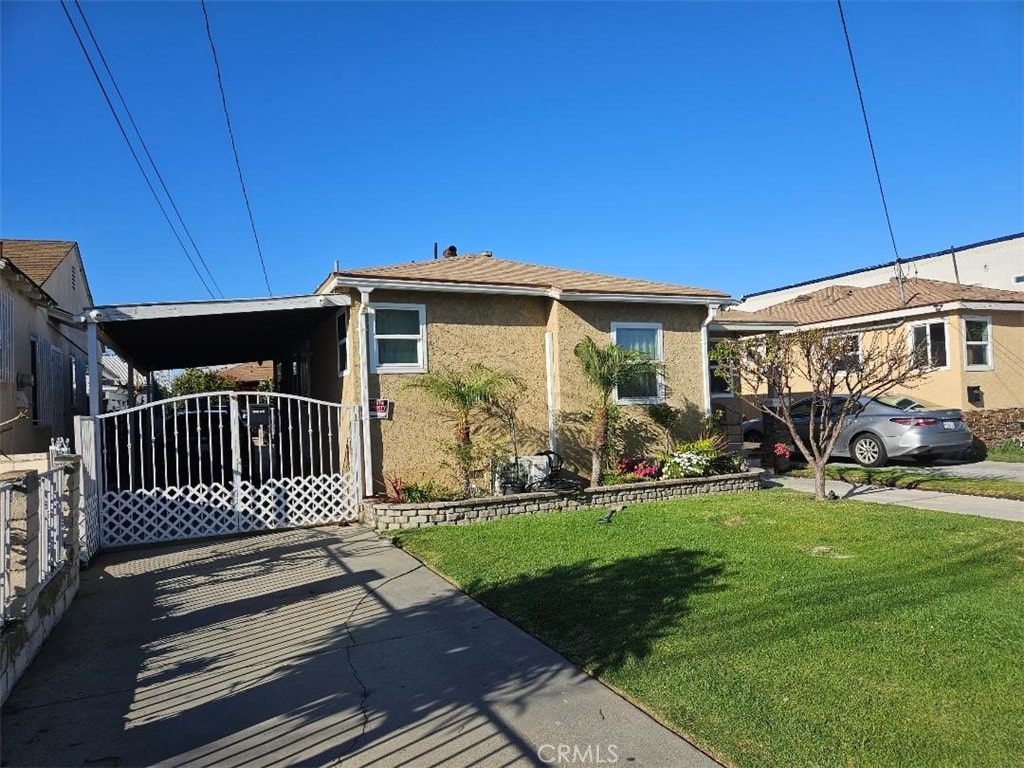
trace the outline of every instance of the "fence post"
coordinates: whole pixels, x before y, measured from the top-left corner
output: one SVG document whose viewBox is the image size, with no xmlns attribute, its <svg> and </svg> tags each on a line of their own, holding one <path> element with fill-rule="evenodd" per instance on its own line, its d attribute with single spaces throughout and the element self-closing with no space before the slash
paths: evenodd
<svg viewBox="0 0 1024 768">
<path fill-rule="evenodd" d="M 241 531 L 241 487 L 242 477 L 240 429 L 239 431 L 240 418 L 237 394 L 229 393 L 229 414 L 232 460 L 233 490 L 233 503 L 235 516 L 236 530 Z"/>
<path fill-rule="evenodd" d="M 81 502 L 78 507 L 79 558 L 86 564 L 100 546 L 100 507 L 103 490 L 101 473 L 102 441 L 103 432 L 98 418 L 86 416 L 75 416 L 75 443 L 81 457 Z"/>
<path fill-rule="evenodd" d="M 351 471 L 356 480 L 356 498 L 355 502 L 357 510 L 365 494 L 363 473 L 361 415 L 361 405 L 350 406 L 349 416 L 351 454 Z"/>
</svg>

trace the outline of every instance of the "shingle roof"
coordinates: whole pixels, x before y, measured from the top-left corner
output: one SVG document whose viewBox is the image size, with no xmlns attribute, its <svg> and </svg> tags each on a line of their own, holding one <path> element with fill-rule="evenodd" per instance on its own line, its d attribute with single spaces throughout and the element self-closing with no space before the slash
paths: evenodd
<svg viewBox="0 0 1024 768">
<path fill-rule="evenodd" d="M 458 257 L 348 270 L 334 273 L 336 277 L 367 278 L 489 286 L 508 286 L 553 289 L 568 293 L 593 294 L 627 294 L 721 298 L 728 298 L 728 294 L 708 289 L 626 278 L 524 263 L 481 255 L 468 254 Z"/>
<path fill-rule="evenodd" d="M 236 365 L 220 370 L 219 374 L 224 377 L 233 379 L 240 382 L 260 382 L 274 379 L 274 368 L 272 362 L 265 362 L 261 363 L 251 362 Z"/>
<path fill-rule="evenodd" d="M 725 322 L 743 324 L 762 324 L 768 322 L 794 322 L 789 317 L 785 317 L 781 315 L 768 315 L 763 312 L 752 312 L 730 309 L 723 310 L 715 319 Z"/>
<path fill-rule="evenodd" d="M 887 283 L 864 287 L 839 285 L 826 287 L 750 314 L 772 319 L 787 318 L 804 325 L 959 301 L 970 301 L 1003 303 L 1024 302 L 1024 292 L 1005 290 L 916 278 L 904 280 L 905 301 L 901 300 L 898 281 L 894 278 Z"/>
<path fill-rule="evenodd" d="M 39 287 L 51 276 L 56 268 L 76 245 L 73 241 L 18 240 L 3 239 L 0 243 L 0 258 L 7 259 Z"/>
</svg>

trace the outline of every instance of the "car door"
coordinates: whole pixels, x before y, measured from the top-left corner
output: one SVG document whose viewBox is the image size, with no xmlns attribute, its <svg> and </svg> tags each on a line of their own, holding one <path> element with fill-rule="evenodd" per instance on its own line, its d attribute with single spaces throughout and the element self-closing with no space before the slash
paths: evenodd
<svg viewBox="0 0 1024 768">
<path fill-rule="evenodd" d="M 792 404 L 790 411 L 790 415 L 797 433 L 805 443 L 809 438 L 809 430 L 811 403 L 811 399 L 805 399 Z"/>
<path fill-rule="evenodd" d="M 834 449 L 832 453 L 848 457 L 851 438 L 860 430 L 863 407 L 859 402 L 851 406 L 846 416 L 844 424 L 839 433 Z M 833 421 L 837 421 L 848 398 L 841 396 L 831 397 L 830 408 L 830 416 Z"/>
</svg>

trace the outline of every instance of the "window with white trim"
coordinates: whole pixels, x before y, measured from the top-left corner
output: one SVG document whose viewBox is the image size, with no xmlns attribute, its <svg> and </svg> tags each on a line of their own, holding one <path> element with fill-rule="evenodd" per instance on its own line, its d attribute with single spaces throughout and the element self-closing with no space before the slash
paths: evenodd
<svg viewBox="0 0 1024 768">
<path fill-rule="evenodd" d="M 712 398 L 720 398 L 731 397 L 734 395 L 736 384 L 736 377 L 734 369 L 728 380 L 718 375 L 717 371 L 721 368 L 721 364 L 717 361 L 711 358 L 710 353 L 718 344 L 718 339 L 709 340 L 708 347 L 708 369 L 710 392 Z"/>
<path fill-rule="evenodd" d="M 339 377 L 346 375 L 349 371 L 348 358 L 348 325 L 349 313 L 347 308 L 338 312 L 336 316 L 337 367 Z"/>
<path fill-rule="evenodd" d="M 964 358 L 966 370 L 987 370 L 994 368 L 992 348 L 991 319 L 986 317 L 964 317 Z"/>
<path fill-rule="evenodd" d="M 946 329 L 945 320 L 926 323 L 910 325 L 910 338 L 911 358 L 917 368 L 946 368 L 948 364 Z"/>
<path fill-rule="evenodd" d="M 862 362 L 861 353 L 861 338 L 859 334 L 846 334 L 836 337 L 840 343 L 837 357 L 834 362 L 835 369 L 837 374 L 843 374 L 860 370 Z"/>
<path fill-rule="evenodd" d="M 423 373 L 427 371 L 425 306 L 413 304 L 374 304 L 370 315 L 371 353 L 371 373 Z"/>
<path fill-rule="evenodd" d="M 664 362 L 662 327 L 659 323 L 613 323 L 611 324 L 612 340 L 618 346 L 643 353 L 658 363 Z M 615 394 L 616 402 L 622 404 L 655 404 L 664 402 L 664 378 L 661 374 L 652 373 L 637 378 L 627 385 L 617 388 Z"/>
</svg>

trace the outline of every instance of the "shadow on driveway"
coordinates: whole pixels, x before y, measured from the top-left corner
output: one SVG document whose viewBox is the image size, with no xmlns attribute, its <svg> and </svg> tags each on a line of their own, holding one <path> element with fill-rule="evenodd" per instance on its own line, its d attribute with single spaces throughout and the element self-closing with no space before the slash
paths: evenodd
<svg viewBox="0 0 1024 768">
<path fill-rule="evenodd" d="M 84 575 L 80 595 L 10 699 L 3 715 L 3 765 L 356 765 L 538 765 L 537 749 L 544 744 L 616 745 L 618 758 L 633 765 L 716 765 L 713 761 L 522 632 L 485 609 L 364 528 L 300 529 L 239 539 L 128 551 L 101 556 Z"/>
</svg>

